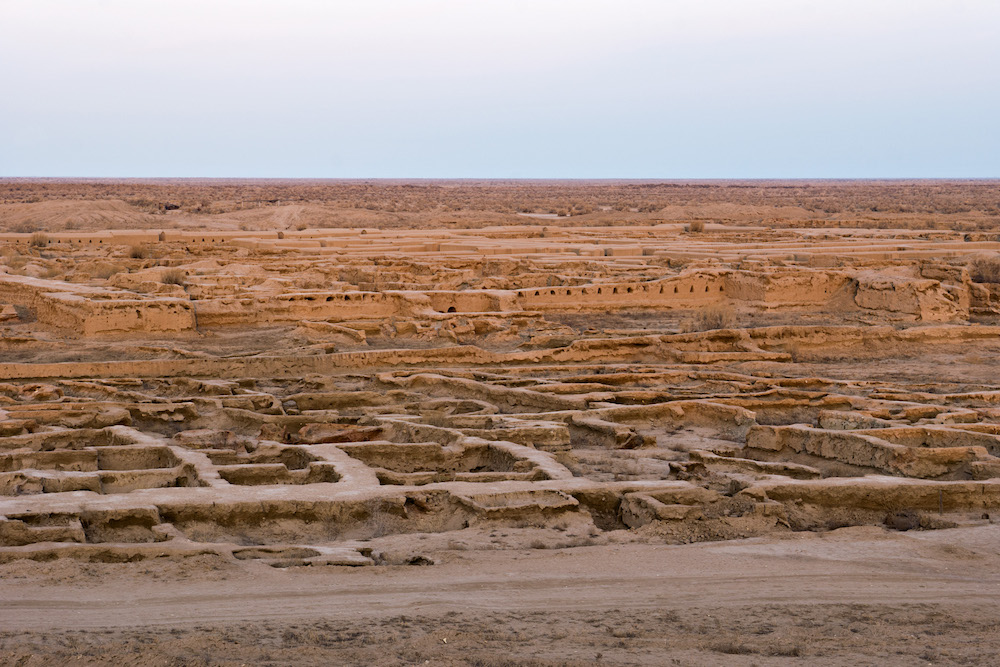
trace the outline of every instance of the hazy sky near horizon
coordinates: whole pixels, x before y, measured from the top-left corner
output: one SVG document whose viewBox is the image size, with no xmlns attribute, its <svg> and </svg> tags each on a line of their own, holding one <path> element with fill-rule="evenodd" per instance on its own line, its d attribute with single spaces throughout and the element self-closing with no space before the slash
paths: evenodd
<svg viewBox="0 0 1000 667">
<path fill-rule="evenodd" d="M 217 177 L 765 178 L 1000 177 L 1000 2 L 993 0 L 510 0 L 495 3 L 469 0 L 0 0 L 0 176 Z"/>
</svg>

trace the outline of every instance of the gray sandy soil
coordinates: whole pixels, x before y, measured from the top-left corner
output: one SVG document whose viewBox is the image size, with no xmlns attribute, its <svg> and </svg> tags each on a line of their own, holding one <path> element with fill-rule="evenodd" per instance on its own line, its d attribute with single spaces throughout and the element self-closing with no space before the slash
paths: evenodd
<svg viewBox="0 0 1000 667">
<path fill-rule="evenodd" d="M 0 665 L 80 664 L 203 665 L 270 664 L 618 665 L 887 664 L 995 664 L 1000 645 L 1000 528 L 992 526 L 899 534 L 878 528 L 849 528 L 823 533 L 686 545 L 618 544 L 560 549 L 462 550 L 424 550 L 434 566 L 312 567 L 282 569 L 199 556 L 184 562 L 118 564 L 16 561 L 3 566 L 0 587 Z M 405 552 L 418 547 L 419 538 L 396 536 L 381 546 Z"/>
</svg>

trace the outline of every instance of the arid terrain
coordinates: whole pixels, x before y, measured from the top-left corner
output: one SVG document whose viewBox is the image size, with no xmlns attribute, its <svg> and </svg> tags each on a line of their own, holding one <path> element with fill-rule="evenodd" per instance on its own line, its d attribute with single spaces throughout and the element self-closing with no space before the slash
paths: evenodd
<svg viewBox="0 0 1000 667">
<path fill-rule="evenodd" d="M 997 181 L 594 182 L 508 181 L 87 181 L 0 179 L 0 664 L 383 664 L 508 665 L 995 664 L 1000 642 L 1000 186 Z"/>
</svg>

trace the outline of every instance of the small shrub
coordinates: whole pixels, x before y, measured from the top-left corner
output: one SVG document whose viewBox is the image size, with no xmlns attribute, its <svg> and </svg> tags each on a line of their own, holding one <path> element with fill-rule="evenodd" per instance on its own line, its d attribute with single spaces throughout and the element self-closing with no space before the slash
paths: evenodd
<svg viewBox="0 0 1000 667">
<path fill-rule="evenodd" d="M 370 539 L 382 537 L 392 532 L 392 518 L 380 500 L 372 499 L 364 503 L 366 519 L 364 526 L 364 531 L 368 534 Z"/>
<path fill-rule="evenodd" d="M 31 247 L 46 247 L 49 243 L 49 237 L 45 233 L 41 232 L 35 232 L 31 235 L 30 242 Z"/>
<path fill-rule="evenodd" d="M 147 212 L 152 212 L 157 211 L 160 207 L 158 202 L 145 198 L 134 198 L 132 199 L 125 200 L 127 204 Z"/>
<path fill-rule="evenodd" d="M 975 282 L 980 283 L 1000 283 L 1000 257 L 994 256 L 995 257 L 978 258 L 972 261 L 968 267 L 971 279 Z"/>
<path fill-rule="evenodd" d="M 20 254 L 19 250 L 14 246 L 5 246 L 0 249 L 0 255 L 7 266 L 13 269 L 17 269 L 21 268 L 27 264 L 29 258 Z"/>
<path fill-rule="evenodd" d="M 801 657 L 803 653 L 801 646 L 797 645 L 788 645 L 784 646 L 779 646 L 771 647 L 766 653 L 771 656 L 790 657 Z"/>
<path fill-rule="evenodd" d="M 687 225 L 686 230 L 693 233 L 702 233 L 705 229 L 705 225 L 704 221 L 696 220 Z"/>
<path fill-rule="evenodd" d="M 609 628 L 608 632 L 613 637 L 621 639 L 624 638 L 638 638 L 643 634 L 633 628 Z"/>
<path fill-rule="evenodd" d="M 711 648 L 715 652 L 731 655 L 744 655 L 758 653 L 755 648 L 737 641 L 729 640 L 715 643 Z"/>
<path fill-rule="evenodd" d="M 694 316 L 682 322 L 681 329 L 685 332 L 692 332 L 733 328 L 737 322 L 735 311 L 729 305 L 715 305 L 700 309 Z"/>
<path fill-rule="evenodd" d="M 129 255 L 132 259 L 145 259 L 151 257 L 151 250 L 148 245 L 142 244 L 139 245 L 130 246 Z"/>
<path fill-rule="evenodd" d="M 106 280 L 112 276 L 122 271 L 122 267 L 112 264 L 102 264 L 95 269 L 93 275 L 98 278 Z"/>
<path fill-rule="evenodd" d="M 178 285 L 183 286 L 185 283 L 185 273 L 179 269 L 168 269 L 161 275 L 161 283 L 165 284 Z"/>
</svg>

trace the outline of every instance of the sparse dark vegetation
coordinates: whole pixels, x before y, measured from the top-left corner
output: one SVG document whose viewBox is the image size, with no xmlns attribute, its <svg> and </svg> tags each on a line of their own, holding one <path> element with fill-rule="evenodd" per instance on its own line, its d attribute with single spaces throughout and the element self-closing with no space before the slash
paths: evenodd
<svg viewBox="0 0 1000 667">
<path fill-rule="evenodd" d="M 977 258 L 970 263 L 969 268 L 970 277 L 974 282 L 995 284 L 1000 282 L 1000 256 Z"/>
<path fill-rule="evenodd" d="M 732 328 L 737 325 L 737 318 L 734 309 L 727 305 L 717 305 L 703 308 L 697 311 L 692 317 L 681 322 L 681 331 L 692 332 Z"/>
<path fill-rule="evenodd" d="M 9 230 L 14 233 L 32 233 L 38 231 L 38 225 L 33 222 L 21 222 L 11 226 Z"/>
<path fill-rule="evenodd" d="M 107 279 L 123 270 L 121 266 L 114 264 L 101 264 L 94 270 L 93 275 L 98 278 L 106 280 Z"/>
<path fill-rule="evenodd" d="M 186 282 L 186 276 L 183 270 L 177 269 L 169 269 L 164 271 L 161 277 L 161 283 L 171 285 L 176 285 L 183 286 Z"/>
<path fill-rule="evenodd" d="M 179 209 L 199 216 L 292 205 L 322 206 L 324 215 L 308 222 L 309 226 L 370 226 L 374 215 L 382 227 L 422 227 L 443 224 L 451 214 L 461 214 L 461 225 L 484 226 L 521 213 L 555 213 L 559 224 L 623 225 L 635 220 L 687 223 L 696 234 L 703 221 L 779 227 L 806 227 L 911 228 L 1000 232 L 1000 181 L 707 181 L 438 181 L 236 180 L 91 180 L 87 181 L 0 179 L 0 204 L 33 204 L 9 219 L 7 230 L 25 233 L 52 228 L 38 205 L 58 200 L 122 202 L 138 215 L 149 216 Z M 136 219 L 136 225 L 162 225 L 161 216 Z M 94 229 L 101 219 L 81 223 L 81 228 Z"/>
</svg>

